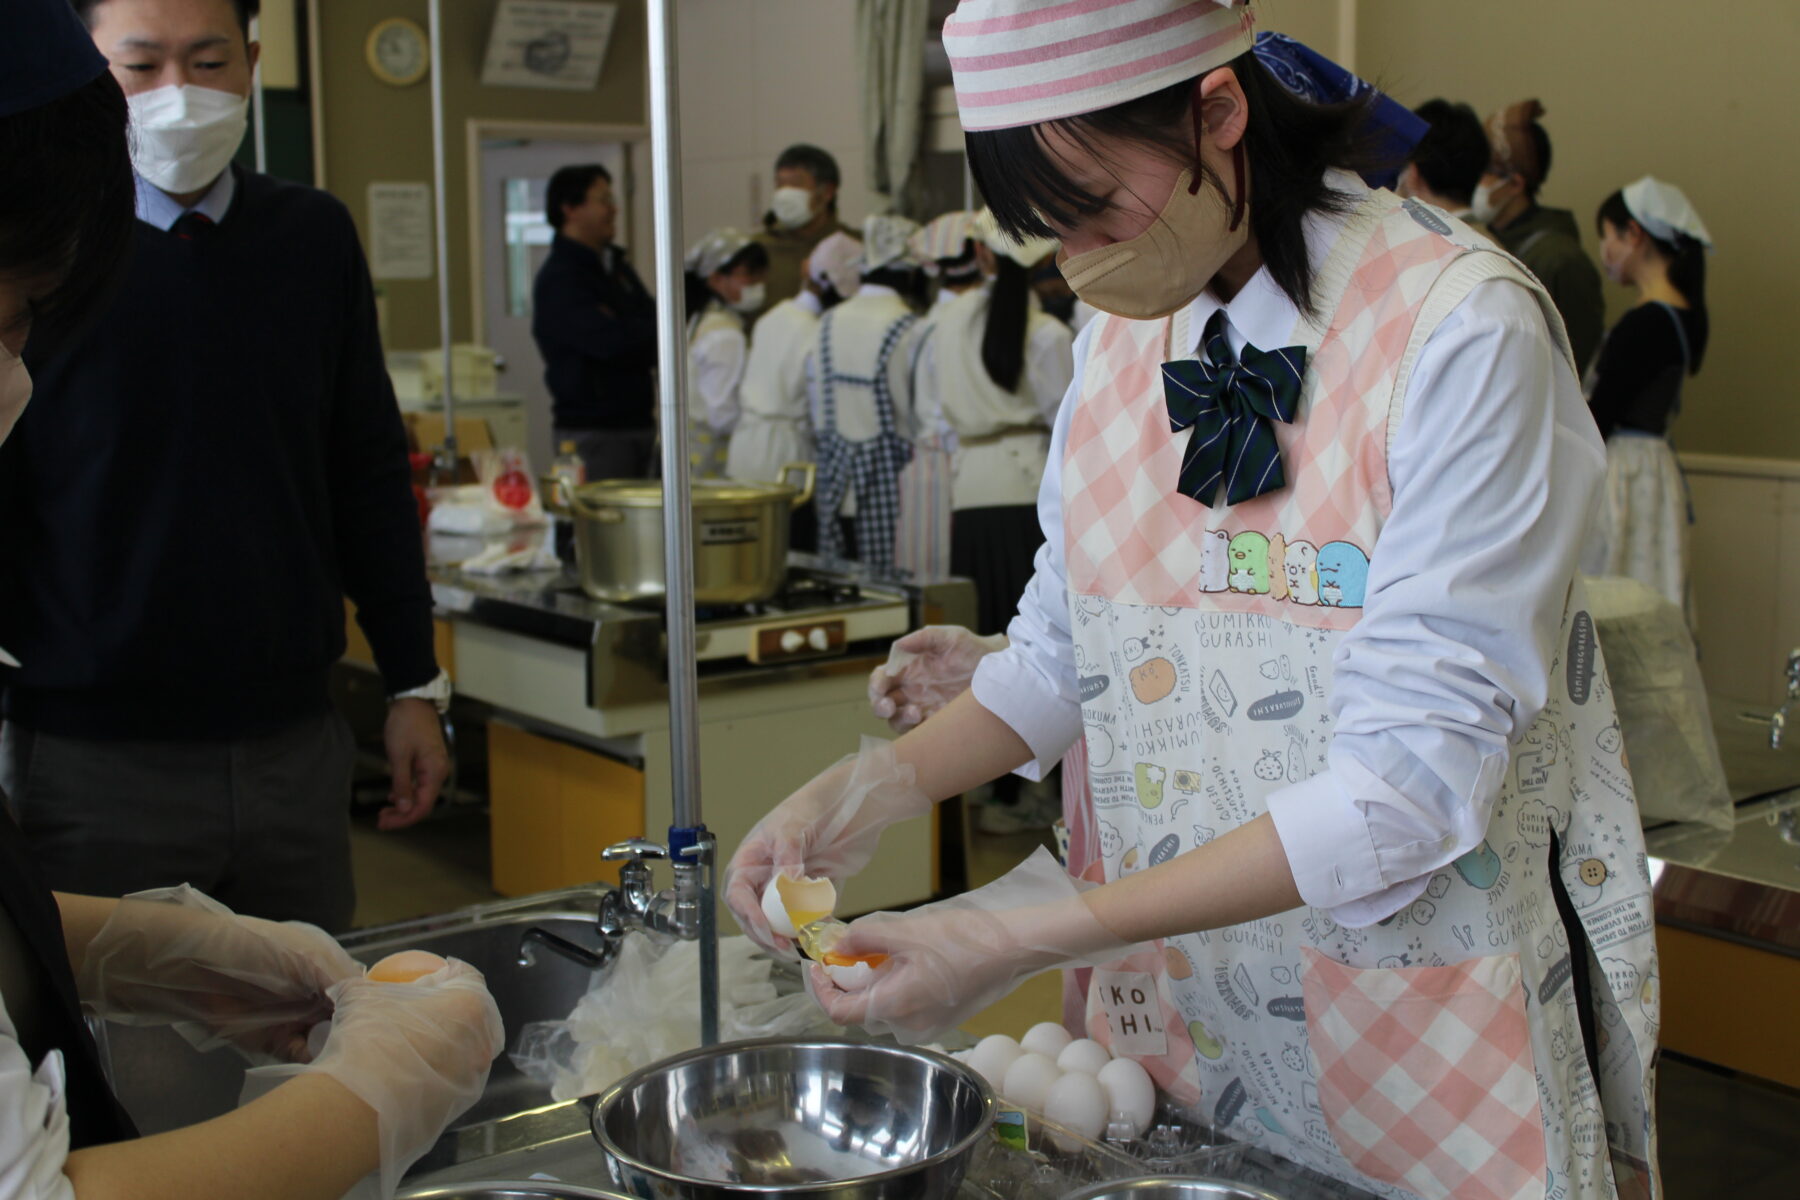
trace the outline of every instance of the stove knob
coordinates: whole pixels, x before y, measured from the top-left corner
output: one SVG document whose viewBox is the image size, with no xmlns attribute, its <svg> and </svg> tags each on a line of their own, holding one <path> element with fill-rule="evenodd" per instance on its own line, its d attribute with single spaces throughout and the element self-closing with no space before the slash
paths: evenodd
<svg viewBox="0 0 1800 1200">
<path fill-rule="evenodd" d="M 798 631 L 790 629 L 782 633 L 780 639 L 780 647 L 783 652 L 791 654 L 802 650 L 807 644 L 806 638 Z"/>
<path fill-rule="evenodd" d="M 822 627 L 815 627 L 807 634 L 807 641 L 814 650 L 820 652 L 828 651 L 831 645 L 829 635 L 826 629 Z"/>
</svg>

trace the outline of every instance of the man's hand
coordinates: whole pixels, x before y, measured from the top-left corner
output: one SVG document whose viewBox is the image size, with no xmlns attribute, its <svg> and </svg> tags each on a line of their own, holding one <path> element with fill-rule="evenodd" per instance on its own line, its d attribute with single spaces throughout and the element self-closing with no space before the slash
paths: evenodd
<svg viewBox="0 0 1800 1200">
<path fill-rule="evenodd" d="M 379 813 L 378 828 L 384 832 L 410 827 L 431 814 L 449 772 L 449 761 L 438 713 L 431 702 L 414 696 L 391 701 L 384 732 L 384 739 L 392 780 L 389 805 Z"/>
</svg>

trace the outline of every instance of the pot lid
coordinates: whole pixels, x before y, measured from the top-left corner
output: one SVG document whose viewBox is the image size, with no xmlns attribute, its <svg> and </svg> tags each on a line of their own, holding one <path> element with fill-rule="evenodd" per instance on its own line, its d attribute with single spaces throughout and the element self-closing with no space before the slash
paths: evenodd
<svg viewBox="0 0 1800 1200">
<path fill-rule="evenodd" d="M 640 507 L 662 507 L 663 495 L 661 482 L 656 480 L 614 479 L 587 483 L 575 489 L 575 497 L 589 506 Z M 706 479 L 690 481 L 690 493 L 695 503 L 756 503 L 789 499 L 799 493 L 795 487 L 782 483 L 750 483 L 725 480 Z"/>
</svg>

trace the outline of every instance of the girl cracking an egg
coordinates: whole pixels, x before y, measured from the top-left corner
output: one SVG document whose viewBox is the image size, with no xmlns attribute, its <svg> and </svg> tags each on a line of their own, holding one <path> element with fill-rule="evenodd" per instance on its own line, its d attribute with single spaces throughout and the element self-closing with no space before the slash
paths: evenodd
<svg viewBox="0 0 1800 1200">
<path fill-rule="evenodd" d="M 1656 965 L 1648 879 L 1627 865 L 1590 887 L 1579 875 L 1594 830 L 1624 828 L 1618 863 L 1635 864 L 1643 849 L 1631 797 L 1598 782 L 1629 777 L 1595 736 L 1615 720 L 1575 563 L 1606 465 L 1553 303 L 1513 258 L 1424 205 L 1369 188 L 1354 172 L 1385 97 L 1318 103 L 1286 90 L 1263 61 L 1250 4 L 1202 0 L 964 0 L 944 27 L 971 167 L 998 225 L 1013 237 L 1055 236 L 1069 286 L 1100 313 L 1076 340 L 1074 382 L 1058 413 L 1038 514 L 1046 539 L 1004 648 L 982 657 L 969 688 L 893 743 L 872 745 L 804 786 L 753 829 L 730 865 L 726 897 L 747 933 L 781 950 L 762 905 L 777 873 L 843 882 L 871 859 L 882 828 L 1011 770 L 1036 777 L 1098 729 L 1118 748 L 1071 809 L 1068 870 L 1042 851 L 991 885 L 907 912 L 852 922 L 834 952 L 888 957 L 855 992 L 814 969 L 813 991 L 832 1019 L 917 1042 L 960 1023 L 1039 971 L 1078 967 L 1086 1035 L 1223 1132 L 1392 1200 L 1477 1195 L 1593 1200 L 1659 1194 L 1650 1092 L 1657 1016 L 1587 965 L 1601 950 L 1648 978 Z M 1125 679 L 1137 638 L 1192 666 L 1151 689 Z M 1246 550 L 1245 578 L 1220 579 L 1217 546 Z M 1454 869 L 1471 852 L 1499 856 L 1498 875 Z M 1547 739 L 1572 749 L 1551 762 L 1514 760 Z M 1150 767 L 1165 780 L 1148 804 L 1133 784 Z M 1296 769 L 1255 771 L 1269 751 Z"/>
</svg>

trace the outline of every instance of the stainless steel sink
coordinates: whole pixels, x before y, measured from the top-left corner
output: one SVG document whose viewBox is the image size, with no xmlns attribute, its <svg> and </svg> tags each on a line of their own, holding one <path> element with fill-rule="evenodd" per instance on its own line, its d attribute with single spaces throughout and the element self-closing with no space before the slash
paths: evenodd
<svg viewBox="0 0 1800 1200">
<path fill-rule="evenodd" d="M 538 949 L 530 966 L 519 964 L 521 936 L 534 925 L 584 946 L 596 947 L 595 913 L 606 886 L 596 884 L 348 934 L 341 942 L 360 961 L 372 962 L 396 950 L 415 947 L 464 960 L 483 972 L 499 1007 L 511 1050 L 524 1026 L 533 1021 L 564 1018 L 601 975 L 556 954 Z M 143 1133 L 158 1132 L 218 1116 L 236 1107 L 245 1069 L 242 1059 L 230 1048 L 201 1055 L 171 1031 L 108 1025 L 101 1035 L 115 1089 Z M 504 1053 L 494 1064 L 484 1095 L 428 1158 L 432 1162 L 463 1161 L 484 1146 L 500 1148 L 513 1144 L 528 1126 L 535 1140 L 548 1127 L 586 1129 L 582 1115 L 538 1112 L 555 1104 L 547 1091 L 521 1075 Z"/>
</svg>

